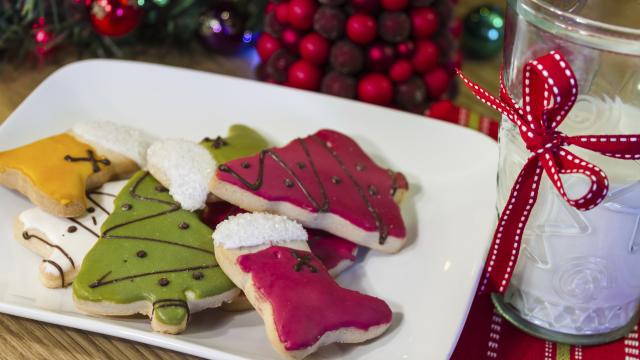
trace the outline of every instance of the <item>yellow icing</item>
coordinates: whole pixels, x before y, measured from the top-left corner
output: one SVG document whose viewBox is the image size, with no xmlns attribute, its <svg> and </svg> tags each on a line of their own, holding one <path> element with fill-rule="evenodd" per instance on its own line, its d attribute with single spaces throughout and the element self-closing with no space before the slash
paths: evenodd
<svg viewBox="0 0 640 360">
<path fill-rule="evenodd" d="M 65 156 L 69 155 L 75 158 L 88 157 L 88 150 L 96 152 L 92 147 L 77 140 L 69 134 L 62 134 L 49 137 L 21 147 L 0 153 L 0 173 L 10 169 L 17 170 L 31 180 L 34 186 L 38 188 L 41 192 L 57 201 L 62 205 L 66 205 L 72 202 L 85 202 L 85 190 L 87 178 L 93 173 L 92 163 L 88 161 L 79 161 L 71 162 L 65 160 Z M 99 163 L 100 169 L 104 168 L 105 164 Z M 105 159 L 96 154 L 96 159 Z"/>
</svg>

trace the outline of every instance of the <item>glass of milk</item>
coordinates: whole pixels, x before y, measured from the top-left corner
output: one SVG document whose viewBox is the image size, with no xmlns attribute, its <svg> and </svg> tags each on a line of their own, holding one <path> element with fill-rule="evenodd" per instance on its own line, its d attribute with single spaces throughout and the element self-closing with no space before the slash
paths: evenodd
<svg viewBox="0 0 640 360">
<path fill-rule="evenodd" d="M 538 199 L 524 233 L 523 245 L 511 283 L 504 297 L 494 297 L 497 308 L 506 318 L 525 331 L 542 338 L 574 344 L 594 344 L 608 342 L 624 336 L 636 322 L 640 300 L 640 162 L 612 159 L 587 150 L 571 147 L 570 151 L 602 168 L 608 176 L 610 184 L 609 194 L 603 203 L 591 211 L 581 212 L 568 205 L 560 196 L 545 175 L 541 185 Z M 640 134 L 640 0 L 509 0 L 508 6 L 504 69 L 508 91 L 517 102 L 521 100 L 522 68 L 525 63 L 555 49 L 561 51 L 577 74 L 580 95 L 575 106 L 558 130 L 568 135 L 591 134 Z M 502 210 L 515 180 L 529 155 L 514 124 L 504 117 L 500 131 L 500 163 L 498 181 L 498 210 Z M 581 175 L 562 176 L 570 198 L 579 198 L 589 185 Z"/>
</svg>

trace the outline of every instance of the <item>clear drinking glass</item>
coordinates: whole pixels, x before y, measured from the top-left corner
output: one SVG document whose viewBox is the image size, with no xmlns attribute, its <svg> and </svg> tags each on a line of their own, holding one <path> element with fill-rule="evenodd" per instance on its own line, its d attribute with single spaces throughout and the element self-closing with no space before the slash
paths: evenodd
<svg viewBox="0 0 640 360">
<path fill-rule="evenodd" d="M 569 206 L 560 196 L 545 175 L 541 184 L 538 201 L 534 208 L 524 234 L 522 250 L 511 282 L 502 302 L 503 311 L 506 303 L 508 319 L 529 333 L 552 340 L 585 344 L 607 342 L 624 335 L 629 325 L 634 323 L 640 300 L 640 162 L 614 159 L 586 150 L 570 147 L 571 151 L 602 168 L 608 176 L 611 185 L 609 195 L 601 205 L 590 211 L 580 212 Z M 505 44 L 505 79 L 509 93 L 518 102 L 521 98 L 522 67 L 525 63 L 552 50 L 560 50 L 572 66 L 579 82 L 579 96 L 575 106 L 558 130 L 568 135 L 591 134 L 640 134 L 640 0 L 509 0 Z M 499 211 L 503 208 L 515 179 L 529 155 L 514 124 L 503 117 L 500 132 L 500 161 L 498 181 Z M 584 193 L 588 184 L 578 175 L 562 176 L 569 196 L 575 199 Z"/>
</svg>

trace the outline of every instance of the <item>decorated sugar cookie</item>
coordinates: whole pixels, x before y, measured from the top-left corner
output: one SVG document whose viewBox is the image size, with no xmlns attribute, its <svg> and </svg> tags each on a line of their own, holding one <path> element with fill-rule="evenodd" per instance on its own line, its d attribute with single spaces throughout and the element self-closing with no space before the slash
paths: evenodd
<svg viewBox="0 0 640 360">
<path fill-rule="evenodd" d="M 310 136 L 294 140 L 284 147 L 265 150 L 258 155 L 239 159 L 220 165 L 208 189 L 218 197 L 249 211 L 263 211 L 285 215 L 299 221 L 305 226 L 324 230 L 363 246 L 389 252 L 395 252 L 405 245 L 406 231 L 398 203 L 409 187 L 404 175 L 381 167 L 374 163 L 352 139 L 338 132 L 330 130 L 322 130 Z"/>
<path fill-rule="evenodd" d="M 330 274 L 335 277 L 345 270 L 355 262 L 358 248 L 356 244 L 344 239 L 321 230 L 313 229 L 305 229 L 308 233 L 309 237 L 308 244 L 313 254 L 318 257 Z M 234 215 L 245 213 L 245 211 L 225 201 L 218 201 L 214 202 L 208 202 L 201 216 L 203 222 L 213 229 L 221 222 Z"/>
<path fill-rule="evenodd" d="M 234 125 L 230 128 L 228 137 L 223 138 L 219 136 L 214 139 L 206 138 L 199 144 L 185 140 L 171 139 L 160 140 L 152 145 L 148 150 L 147 154 L 149 165 L 149 170 L 154 177 L 169 189 L 171 195 L 184 209 L 192 211 L 203 208 L 209 195 L 208 184 L 214 174 L 216 163 L 221 163 L 241 157 L 253 155 L 257 153 L 268 146 L 266 140 L 256 132 L 244 125 Z"/>
<path fill-rule="evenodd" d="M 43 258 L 39 269 L 41 282 L 47 287 L 52 288 L 64 287 L 72 283 L 81 265 L 85 255 L 98 239 L 101 225 L 113 210 L 114 199 L 127 181 L 121 180 L 107 183 L 101 187 L 87 193 L 89 204 L 85 215 L 75 218 L 66 218 L 54 216 L 38 208 L 32 208 L 24 211 L 18 216 L 15 229 L 15 238 L 23 245 Z"/>
<path fill-rule="evenodd" d="M 184 330 L 191 313 L 207 308 L 215 307 L 236 297 L 239 291 L 219 267 L 214 255 L 211 239 L 212 230 L 200 221 L 197 214 L 183 209 L 169 194 L 166 188 L 146 172 L 140 171 L 131 178 L 115 200 L 113 212 L 102 225 L 100 239 L 85 257 L 80 270 L 73 284 L 74 302 L 80 311 L 100 315 L 129 315 L 140 313 L 150 317 L 153 330 L 166 333 L 178 333 Z"/>
<path fill-rule="evenodd" d="M 269 339 L 276 350 L 287 358 L 300 359 L 315 351 L 321 346 L 335 342 L 352 343 L 362 342 L 379 336 L 387 329 L 392 319 L 391 310 L 385 302 L 377 298 L 339 287 L 317 257 L 312 254 L 306 242 L 307 234 L 301 225 L 285 217 L 263 213 L 246 213 L 233 216 L 218 225 L 213 235 L 216 258 L 221 267 L 236 285 L 243 290 L 247 298 L 263 318 Z"/>
<path fill-rule="evenodd" d="M 65 217 L 75 217 L 83 215 L 89 203 L 84 192 L 98 187 L 111 179 L 128 176 L 145 163 L 137 154 L 145 150 L 151 141 L 151 137 L 139 131 L 120 125 L 102 122 L 77 124 L 70 132 L 53 136 L 10 150 L 0 152 L 0 184 L 19 191 L 29 198 L 34 204 L 50 214 Z"/>
</svg>

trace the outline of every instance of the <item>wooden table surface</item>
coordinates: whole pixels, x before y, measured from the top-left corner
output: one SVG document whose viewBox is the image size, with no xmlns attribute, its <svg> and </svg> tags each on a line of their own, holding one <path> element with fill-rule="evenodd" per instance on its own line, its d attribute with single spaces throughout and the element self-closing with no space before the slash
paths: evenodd
<svg viewBox="0 0 640 360">
<path fill-rule="evenodd" d="M 8 315 L 0 314 L 0 359 L 125 359 L 197 359 L 194 357 L 155 347 L 108 336 L 40 322 Z M 65 57 L 38 67 L 28 64 L 12 64 L 0 65 L 0 124 L 4 121 L 9 115 L 40 82 L 60 67 L 77 59 Z M 243 77 L 252 77 L 252 71 L 245 57 L 223 57 L 198 49 L 190 53 L 152 49 L 135 58 L 137 60 L 160 63 Z M 501 56 L 485 61 L 476 61 L 466 60 L 463 66 L 465 73 L 495 93 L 497 89 L 497 77 Z M 470 93 L 461 86 L 457 103 L 480 113 L 496 117 L 498 116 L 474 99 Z M 461 0 L 456 12 L 462 14 L 477 4 L 491 2 L 498 4 L 502 1 Z"/>
</svg>

